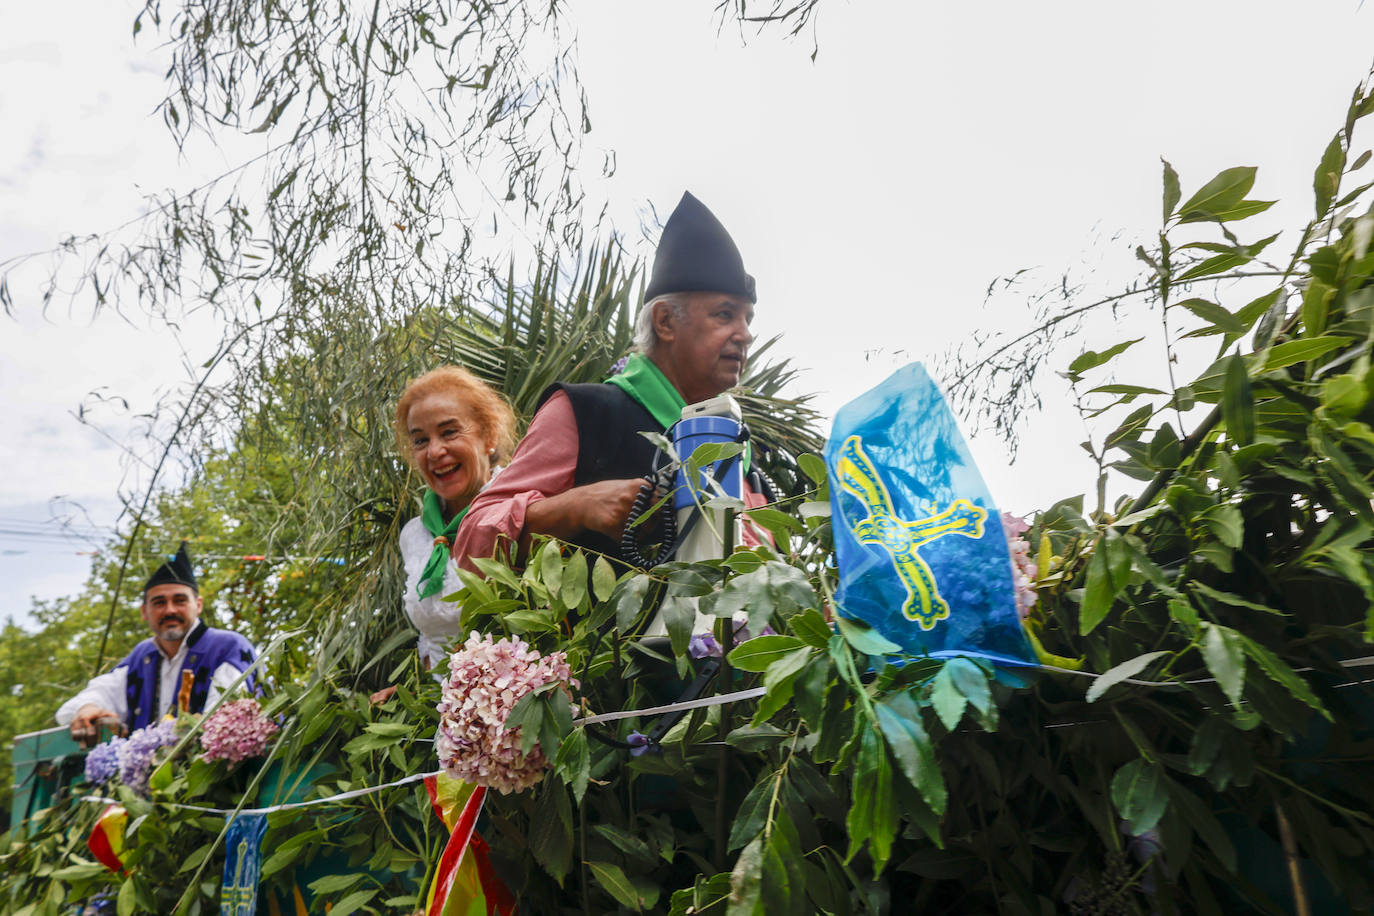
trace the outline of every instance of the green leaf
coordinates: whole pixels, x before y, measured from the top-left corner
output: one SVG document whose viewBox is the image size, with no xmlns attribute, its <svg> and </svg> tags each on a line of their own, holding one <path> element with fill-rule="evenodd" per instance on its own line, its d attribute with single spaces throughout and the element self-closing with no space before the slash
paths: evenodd
<svg viewBox="0 0 1374 916">
<path fill-rule="evenodd" d="M 785 730 L 767 723 L 756 726 L 748 725 L 735 728 L 726 737 L 726 744 L 747 752 L 756 752 L 775 746 L 784 739 L 793 737 L 794 732 Z"/>
<path fill-rule="evenodd" d="M 149 778 L 149 789 L 156 791 L 163 791 L 170 785 L 173 779 L 172 764 L 172 760 L 168 759 L 156 767 Z"/>
<path fill-rule="evenodd" d="M 551 539 L 545 543 L 538 556 L 541 581 L 551 596 L 559 594 L 561 588 L 564 562 L 558 542 Z"/>
<path fill-rule="evenodd" d="M 692 635 L 692 628 L 696 619 L 698 598 L 673 596 L 665 599 L 659 609 L 671 643 L 674 654 L 680 657 L 686 654 Z"/>
<path fill-rule="evenodd" d="M 560 883 L 571 867 L 573 848 L 572 813 L 567 791 L 561 784 L 547 779 L 543 784 L 530 823 L 528 839 L 530 851 L 538 862 Z"/>
<path fill-rule="evenodd" d="M 521 751 L 528 755 L 539 738 L 539 733 L 542 726 L 545 708 L 540 695 L 532 692 L 522 696 L 508 714 L 502 726 L 507 730 L 521 729 Z"/>
<path fill-rule="evenodd" d="M 576 550 L 561 573 L 561 586 L 558 592 L 565 607 L 571 610 L 578 608 L 587 594 L 588 568 L 585 557 L 580 550 Z M 551 588 L 551 595 L 556 593 Z"/>
<path fill-rule="evenodd" d="M 1087 393 L 1104 393 L 1126 395 L 1163 395 L 1167 393 L 1160 389 L 1128 384 L 1107 384 L 1090 389 Z"/>
<path fill-rule="evenodd" d="M 1233 729 L 1225 720 L 1215 716 L 1209 716 L 1193 733 L 1187 760 L 1188 769 L 1193 775 L 1200 776 L 1206 773 L 1217 758 L 1223 742 Z"/>
<path fill-rule="evenodd" d="M 1143 337 L 1119 343 L 1100 352 L 1092 351 L 1087 351 L 1081 354 L 1071 362 L 1068 368 L 1068 374 L 1071 381 L 1075 382 L 1079 380 L 1083 372 L 1104 364 L 1130 347 L 1144 339 Z"/>
<path fill-rule="evenodd" d="M 1223 416 L 1229 437 L 1240 446 L 1248 445 L 1253 441 L 1255 429 L 1254 402 L 1250 380 L 1244 358 L 1238 352 L 1230 357 L 1226 370 L 1222 401 Z"/>
<path fill-rule="evenodd" d="M 598 884 L 622 905 L 636 912 L 643 912 L 643 901 L 638 892 L 619 866 L 605 862 L 591 861 L 587 864 Z"/>
<path fill-rule="evenodd" d="M 365 905 L 379 892 L 380 888 L 372 888 L 368 889 L 362 889 L 349 894 L 333 905 L 329 910 L 330 916 L 350 916 Z"/>
<path fill-rule="evenodd" d="M 860 739 L 852 803 L 846 823 L 850 842 L 845 861 L 852 860 L 864 843 L 868 842 L 876 873 L 881 872 L 886 863 L 897 828 L 897 813 L 893 804 L 892 774 L 887 755 L 876 731 L 870 728 L 863 728 Z"/>
<path fill-rule="evenodd" d="M 1167 223 L 1174 213 L 1181 195 L 1179 176 L 1176 171 L 1168 161 L 1161 158 L 1163 169 L 1163 220 Z"/>
<path fill-rule="evenodd" d="M 343 891 L 353 886 L 363 879 L 363 875 L 358 873 L 329 875 L 312 882 L 308 885 L 311 892 L 316 895 L 329 895 Z"/>
<path fill-rule="evenodd" d="M 750 509 L 745 512 L 749 519 L 769 532 L 774 537 L 776 544 L 785 545 L 787 536 L 793 534 L 803 535 L 807 532 L 804 523 L 788 514 L 773 508 L 762 507 L 755 509 Z"/>
<path fill-rule="evenodd" d="M 727 849 L 732 851 L 749 843 L 765 829 L 769 811 L 780 776 L 766 769 L 740 805 L 731 828 Z"/>
<path fill-rule="evenodd" d="M 898 693 L 879 701 L 875 707 L 882 734 L 908 781 L 920 792 L 926 803 L 938 817 L 944 813 L 947 803 L 947 789 L 934 747 L 922 726 L 919 708 L 909 693 Z"/>
<path fill-rule="evenodd" d="M 562 740 L 554 763 L 555 767 L 572 789 L 576 803 L 580 805 L 583 800 L 590 776 L 590 754 L 585 728 L 575 728 Z"/>
<path fill-rule="evenodd" d="M 790 618 L 788 624 L 795 634 L 809 645 L 818 648 L 825 648 L 834 632 L 821 613 L 817 610 L 808 608 Z"/>
<path fill-rule="evenodd" d="M 1302 327 L 1302 337 L 1313 338 L 1323 333 L 1327 326 L 1330 304 L 1335 295 L 1336 289 L 1312 277 L 1304 291 L 1301 305 Z"/>
<path fill-rule="evenodd" d="M 1251 260 L 1248 255 L 1233 254 L 1220 254 L 1197 263 L 1182 273 L 1176 280 L 1181 283 L 1226 272 Z"/>
<path fill-rule="evenodd" d="M 1285 612 L 1268 606 L 1250 601 L 1232 593 L 1213 588 L 1197 580 L 1188 583 L 1190 587 L 1198 593 L 1231 606 L 1264 612 L 1264 613 L 1282 616 L 1286 616 Z"/>
<path fill-rule="evenodd" d="M 1233 549 L 1239 548 L 1243 542 L 1244 534 L 1244 518 L 1239 508 L 1231 504 L 1220 504 L 1204 511 L 1196 517 L 1223 545 Z"/>
<path fill-rule="evenodd" d="M 1344 417 L 1355 416 L 1369 401 L 1370 393 L 1362 377 L 1350 372 L 1329 377 L 1322 382 L 1321 391 L 1322 409 L 1333 416 Z"/>
<path fill-rule="evenodd" d="M 797 461 L 798 465 L 804 474 L 819 486 L 825 485 L 828 479 L 827 469 L 824 460 L 820 456 L 809 453 L 805 453 L 798 456 Z"/>
<path fill-rule="evenodd" d="M 955 686 L 979 712 L 987 713 L 991 707 L 991 696 L 986 672 L 970 659 L 956 656 L 945 663 L 944 670 L 949 671 Z"/>
<path fill-rule="evenodd" d="M 116 900 L 116 908 L 117 916 L 131 916 L 135 913 L 137 904 L 134 880 L 131 876 L 130 878 L 125 879 L 119 890 Z"/>
<path fill-rule="evenodd" d="M 1176 307 L 1183 307 L 1200 318 L 1225 332 L 1244 333 L 1245 327 L 1239 318 L 1223 307 L 1217 304 L 1201 298 L 1192 298 L 1176 303 Z"/>
<path fill-rule="evenodd" d="M 1204 633 L 1201 651 L 1207 667 L 1233 705 L 1241 706 L 1245 672 L 1243 641 L 1238 633 L 1226 626 L 1205 622 L 1201 625 Z"/>
<path fill-rule="evenodd" d="M 767 838 L 764 853 L 761 896 L 765 913 L 791 913 L 800 910 L 805 902 L 806 877 L 802 867 L 802 853 L 799 835 L 786 809 L 779 810 Z"/>
<path fill-rule="evenodd" d="M 1182 814 L 1184 819 L 1211 850 L 1226 869 L 1235 872 L 1237 865 L 1236 852 L 1228 834 L 1214 815 L 1208 805 L 1178 784 L 1169 779 L 1167 787 L 1171 805 Z"/>
<path fill-rule="evenodd" d="M 1242 200 L 1235 206 L 1214 214 L 1214 218 L 1220 222 L 1241 220 L 1265 211 L 1274 205 L 1278 201 Z"/>
<path fill-rule="evenodd" d="M 754 572 L 763 566 L 766 561 L 757 550 L 749 549 L 738 549 L 724 560 L 726 566 L 736 573 L 744 574 Z"/>
<path fill-rule="evenodd" d="M 863 622 L 836 613 L 835 619 L 839 632 L 854 649 L 868 655 L 888 655 L 902 651 L 901 647 L 887 639 Z"/>
<path fill-rule="evenodd" d="M 793 682 L 812 659 L 816 658 L 818 653 L 808 647 L 803 647 L 772 662 L 764 672 L 763 683 L 766 693 L 759 701 L 752 722 L 757 725 L 764 722 L 794 698 Z"/>
<path fill-rule="evenodd" d="M 1080 608 L 1080 635 L 1086 636 L 1096 629 L 1109 612 L 1117 594 L 1125 587 L 1130 572 L 1130 557 L 1128 552 L 1115 546 L 1115 539 L 1104 536 L 1098 539 L 1097 546 L 1088 564 L 1087 576 Z"/>
<path fill-rule="evenodd" d="M 953 731 L 961 720 L 968 701 L 964 695 L 955 685 L 952 675 L 947 666 L 943 666 L 931 683 L 931 704 L 941 721 L 949 731 Z"/>
<path fill-rule="evenodd" d="M 1131 834 L 1137 836 L 1154 827 L 1167 809 L 1169 800 L 1168 781 L 1159 766 L 1151 764 L 1142 759 L 1136 759 L 1126 764 L 1117 771 L 1111 782 L 1111 798 L 1122 818 L 1128 821 Z"/>
<path fill-rule="evenodd" d="M 82 862 L 60 868 L 48 873 L 46 877 L 55 881 L 71 882 L 109 876 L 109 869 L 104 865 L 97 862 Z M 201 848 L 207 852 L 196 851 L 201 860 L 212 846 L 206 846 Z M 184 866 L 181 870 L 186 870 Z"/>
<path fill-rule="evenodd" d="M 767 635 L 753 638 L 741 644 L 729 653 L 728 660 L 731 665 L 741 670 L 753 672 L 762 672 L 773 662 L 797 649 L 806 647 L 806 643 L 795 637 L 779 635 Z"/>
<path fill-rule="evenodd" d="M 1245 653 L 1254 660 L 1263 672 L 1271 679 L 1288 690 L 1290 694 L 1316 711 L 1329 721 L 1334 721 L 1331 714 L 1313 692 L 1307 682 L 1276 654 L 1264 646 L 1241 634 L 1237 634 Z"/>
<path fill-rule="evenodd" d="M 618 588 L 619 594 L 615 601 L 617 626 L 622 634 L 629 632 L 638 616 L 643 612 L 647 596 L 654 581 L 647 575 L 640 574 L 622 582 Z"/>
<path fill-rule="evenodd" d="M 1267 372 L 1310 360 L 1352 343 L 1349 338 L 1337 336 L 1323 336 L 1290 341 L 1273 346 L 1268 352 L 1263 371 Z"/>
<path fill-rule="evenodd" d="M 1113 686 L 1139 673 L 1156 659 L 1169 654 L 1167 651 L 1156 651 L 1143 654 L 1118 664 L 1097 677 L 1090 686 L 1086 695 L 1086 701 L 1090 703 L 1094 702 Z"/>
<path fill-rule="evenodd" d="M 763 837 L 759 836 L 746 846 L 737 859 L 731 875 L 731 887 L 727 912 L 726 916 L 755 916 L 760 901 L 764 852 Z"/>
<path fill-rule="evenodd" d="M 1231 209 L 1240 204 L 1255 183 L 1256 167 L 1234 167 L 1222 171 L 1202 187 L 1178 209 L 1182 222 L 1213 219 L 1214 215 Z"/>
<path fill-rule="evenodd" d="M 1316 214 L 1319 219 L 1325 216 L 1330 209 L 1339 186 L 1345 163 L 1345 154 L 1341 133 L 1337 133 L 1329 143 L 1315 171 L 1313 182 Z"/>
</svg>

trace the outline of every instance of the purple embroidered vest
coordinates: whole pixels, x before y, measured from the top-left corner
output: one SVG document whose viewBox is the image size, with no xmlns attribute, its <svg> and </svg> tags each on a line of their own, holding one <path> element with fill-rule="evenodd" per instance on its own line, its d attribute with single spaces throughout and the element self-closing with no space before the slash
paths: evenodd
<svg viewBox="0 0 1374 916">
<path fill-rule="evenodd" d="M 228 663 L 240 671 L 247 669 L 257 656 L 252 645 L 245 637 L 230 631 L 212 628 L 199 621 L 187 638 L 187 651 L 180 669 L 194 674 L 188 711 L 198 713 L 204 710 L 213 674 L 221 664 Z M 139 643 L 120 664 L 127 667 L 126 692 L 127 707 L 126 724 L 130 731 L 144 727 L 158 718 L 160 705 L 160 670 L 165 658 L 153 639 L 149 638 Z M 250 675 L 243 684 L 250 693 L 256 690 L 254 678 Z"/>
</svg>

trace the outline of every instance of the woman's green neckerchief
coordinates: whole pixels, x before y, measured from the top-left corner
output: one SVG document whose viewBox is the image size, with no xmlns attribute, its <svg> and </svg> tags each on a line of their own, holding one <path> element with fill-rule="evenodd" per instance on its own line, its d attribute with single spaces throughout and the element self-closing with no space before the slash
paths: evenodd
<svg viewBox="0 0 1374 916">
<path fill-rule="evenodd" d="M 442 590 L 446 567 L 454 537 L 470 506 L 466 506 L 446 524 L 443 519 L 443 504 L 439 496 L 427 487 L 423 492 L 421 520 L 427 532 L 434 538 L 433 550 L 420 575 L 417 587 L 418 594 L 421 599 L 429 597 Z"/>
</svg>

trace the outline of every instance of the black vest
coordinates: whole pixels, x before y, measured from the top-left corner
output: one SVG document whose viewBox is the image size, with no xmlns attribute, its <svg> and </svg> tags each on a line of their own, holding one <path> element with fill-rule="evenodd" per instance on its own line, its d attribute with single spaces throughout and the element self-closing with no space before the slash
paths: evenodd
<svg viewBox="0 0 1374 916">
<path fill-rule="evenodd" d="M 579 384 L 555 383 L 541 393 L 539 407 L 556 391 L 563 391 L 571 403 L 579 436 L 578 456 L 573 486 L 581 486 L 606 480 L 642 477 L 654 470 L 658 449 L 638 433 L 645 432 L 663 433 L 664 429 L 645 408 L 617 386 L 606 384 Z M 620 559 L 620 544 L 597 532 L 588 531 L 569 541 L 577 546 Z"/>
</svg>

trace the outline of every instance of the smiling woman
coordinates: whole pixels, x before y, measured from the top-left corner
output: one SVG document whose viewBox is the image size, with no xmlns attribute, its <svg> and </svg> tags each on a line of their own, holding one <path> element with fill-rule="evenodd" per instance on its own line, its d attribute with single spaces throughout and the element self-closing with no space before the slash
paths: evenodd
<svg viewBox="0 0 1374 916">
<path fill-rule="evenodd" d="M 515 414 L 502 396 L 465 369 L 445 365 L 412 380 L 398 401 L 394 421 L 398 446 L 425 483 L 421 514 L 403 526 L 399 541 L 406 575 L 403 609 L 420 634 L 417 648 L 429 668 L 443 658 L 446 644 L 460 637 L 458 607 L 441 599 L 459 587 L 451 552 L 455 535 L 473 497 L 488 483 L 495 467 L 508 458 L 514 443 Z"/>
</svg>

